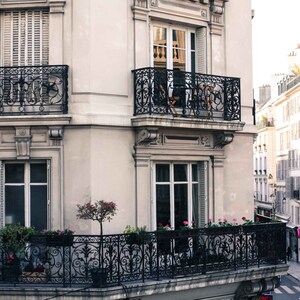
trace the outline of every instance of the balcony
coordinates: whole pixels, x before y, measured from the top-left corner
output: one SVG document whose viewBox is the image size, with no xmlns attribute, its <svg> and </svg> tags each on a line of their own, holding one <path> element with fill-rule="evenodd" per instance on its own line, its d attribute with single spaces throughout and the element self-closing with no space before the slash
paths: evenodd
<svg viewBox="0 0 300 300">
<path fill-rule="evenodd" d="M 175 70 L 170 70 L 155 68 L 141 68 L 133 71 L 134 77 L 134 115 L 171 115 L 177 117 L 188 117 L 200 119 L 210 119 L 228 121 L 241 120 L 240 78 L 237 78 L 186 72 Z"/>
<path fill-rule="evenodd" d="M 52 66 L 30 66 L 8 67 L 0 67 L 0 115 L 24 115 L 49 114 L 53 115 L 62 114 L 67 114 L 68 110 L 68 66 L 64 65 L 56 65 Z"/>
<path fill-rule="evenodd" d="M 279 265 L 286 267 L 285 223 L 207 228 L 186 230 L 150 232 L 140 236 L 120 234 L 100 236 L 92 236 L 76 235 L 64 240 L 48 240 L 46 236 L 32 236 L 18 264 L 19 271 L 13 276 L 6 273 L 11 252 L 2 240 L 0 251 L 0 265 L 1 269 L 0 288 L 12 289 L 12 294 L 17 287 L 24 289 L 39 285 L 39 292 L 52 286 L 58 288 L 88 288 L 93 286 L 90 269 L 102 267 L 106 273 L 106 281 L 102 287 L 126 286 L 131 282 L 137 285 L 151 282 L 155 284 L 164 280 L 176 280 L 182 276 L 186 279 L 201 275 L 202 280 L 211 278 L 216 274 L 224 274 L 227 270 L 230 274 L 249 270 L 252 274 L 257 271 L 264 278 L 271 274 L 276 276 L 276 268 L 269 275 L 267 269 L 273 266 L 275 268 Z M 233 280 L 238 280 L 235 274 Z"/>
<path fill-rule="evenodd" d="M 269 127 L 273 127 L 275 126 L 275 122 L 273 118 L 263 118 L 262 120 L 258 121 L 256 125 L 257 129 L 263 129 Z"/>
</svg>

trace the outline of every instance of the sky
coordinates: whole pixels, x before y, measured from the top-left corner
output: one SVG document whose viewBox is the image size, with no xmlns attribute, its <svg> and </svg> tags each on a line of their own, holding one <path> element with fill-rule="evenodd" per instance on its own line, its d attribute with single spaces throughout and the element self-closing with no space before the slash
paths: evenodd
<svg viewBox="0 0 300 300">
<path fill-rule="evenodd" d="M 259 87 L 265 84 L 269 84 L 271 76 L 276 73 L 286 73 L 288 68 L 287 59 L 289 53 L 293 51 L 300 42 L 300 0 L 286 0 L 282 1 L 278 0 L 252 0 L 252 9 L 254 9 L 255 16 L 252 20 L 252 33 L 253 55 L 253 84 L 256 96 L 257 95 Z"/>
</svg>

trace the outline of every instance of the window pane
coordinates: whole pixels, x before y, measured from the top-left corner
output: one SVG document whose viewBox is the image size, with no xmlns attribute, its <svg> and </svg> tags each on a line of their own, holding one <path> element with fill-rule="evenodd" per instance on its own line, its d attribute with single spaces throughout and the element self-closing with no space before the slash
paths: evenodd
<svg viewBox="0 0 300 300">
<path fill-rule="evenodd" d="M 180 226 L 183 226 L 183 221 L 187 221 L 188 219 L 188 207 L 187 202 L 188 204 L 187 197 L 187 184 L 176 184 L 174 185 L 175 215 L 175 229 L 179 229 Z"/>
<path fill-rule="evenodd" d="M 24 207 L 24 187 L 22 186 L 6 186 L 5 189 L 5 224 L 16 224 L 25 225 L 25 221 L 24 216 L 25 218 Z"/>
<path fill-rule="evenodd" d="M 157 185 L 156 188 L 156 204 L 157 226 L 160 222 L 164 227 L 167 223 L 168 224 L 170 225 L 170 186 L 168 185 Z"/>
<path fill-rule="evenodd" d="M 8 183 L 24 183 L 24 164 L 6 164 L 5 167 L 5 182 Z"/>
<path fill-rule="evenodd" d="M 173 69 L 182 70 L 183 72 L 186 68 L 185 63 L 185 55 L 186 51 L 185 50 L 175 49 L 173 51 Z"/>
<path fill-rule="evenodd" d="M 192 167 L 192 181 L 198 181 L 198 168 L 196 164 L 193 164 Z"/>
<path fill-rule="evenodd" d="M 196 67 L 195 52 L 191 52 L 191 72 L 194 73 L 196 72 L 195 65 Z"/>
<path fill-rule="evenodd" d="M 195 50 L 195 33 L 191 33 L 191 50 Z"/>
<path fill-rule="evenodd" d="M 46 229 L 47 227 L 47 186 L 31 186 L 31 191 L 30 189 L 31 195 L 31 226 L 33 226 L 38 230 Z"/>
<path fill-rule="evenodd" d="M 156 181 L 159 182 L 169 182 L 170 180 L 170 174 L 169 165 L 165 164 L 157 164 L 156 167 Z"/>
<path fill-rule="evenodd" d="M 161 68 L 166 68 L 167 66 L 167 39 L 166 28 L 157 27 L 153 27 L 153 51 L 154 67 Z"/>
<path fill-rule="evenodd" d="M 187 165 L 185 164 L 178 164 L 174 165 L 174 180 L 175 182 L 182 181 L 187 181 Z"/>
<path fill-rule="evenodd" d="M 173 38 L 173 47 L 172 51 L 173 55 L 173 69 L 185 70 L 186 68 L 185 64 L 186 58 L 185 60 L 186 54 L 186 50 L 185 52 L 186 47 L 185 42 L 185 32 L 183 31 L 177 30 L 173 30 L 172 34 Z"/>
<path fill-rule="evenodd" d="M 29 166 L 31 167 L 30 174 L 30 182 L 33 183 L 46 183 L 47 181 L 47 167 L 46 163 L 36 163 Z"/>
</svg>

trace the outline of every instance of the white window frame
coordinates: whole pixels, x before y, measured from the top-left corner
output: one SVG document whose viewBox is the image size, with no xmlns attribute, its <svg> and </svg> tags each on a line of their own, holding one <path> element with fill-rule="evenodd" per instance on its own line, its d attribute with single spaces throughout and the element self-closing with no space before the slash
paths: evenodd
<svg viewBox="0 0 300 300">
<path fill-rule="evenodd" d="M 177 30 L 184 31 L 185 33 L 185 38 L 186 48 L 185 59 L 186 67 L 184 71 L 189 72 L 191 71 L 191 53 L 192 51 L 196 53 L 197 53 L 196 48 L 197 50 L 196 30 L 191 28 L 185 27 L 180 26 L 170 25 L 164 23 L 154 22 L 150 28 L 150 60 L 151 58 L 150 66 L 154 68 L 153 51 L 154 40 L 153 37 L 153 28 L 155 27 L 159 27 L 166 28 L 167 32 L 167 69 L 173 69 L 172 48 L 173 50 L 172 39 L 172 34 L 173 30 Z M 191 33 L 195 33 L 195 50 L 191 50 Z M 195 55 L 195 68 L 196 70 L 197 62 L 197 55 Z"/>
<path fill-rule="evenodd" d="M 50 222 L 50 164 L 50 160 L 36 160 L 32 161 L 1 161 L 1 181 L 0 179 L 1 186 L 1 210 L 2 218 L 1 227 L 5 226 L 6 221 L 5 202 L 5 186 L 24 186 L 24 209 L 25 213 L 24 218 L 25 226 L 31 226 L 31 211 L 30 202 L 31 198 L 30 191 L 31 186 L 47 186 L 47 221 L 46 219 L 47 228 L 49 228 Z M 5 165 L 10 164 L 18 164 L 24 164 L 24 182 L 16 184 L 16 183 L 11 184 L 6 182 L 5 177 Z M 30 165 L 36 163 L 47 163 L 47 183 L 30 183 Z"/>
<path fill-rule="evenodd" d="M 193 201 L 192 196 L 192 185 L 196 183 L 195 181 L 192 181 L 192 165 L 197 164 L 201 162 L 205 164 L 204 168 L 207 169 L 207 161 L 154 161 L 152 165 L 152 195 L 153 195 L 151 203 L 151 209 L 151 226 L 152 230 L 157 230 L 156 201 L 156 185 L 164 184 L 170 184 L 170 201 L 171 199 L 170 208 L 170 225 L 174 230 L 175 224 L 175 213 L 174 186 L 177 182 L 174 181 L 174 165 L 181 164 L 186 164 L 188 167 L 187 173 L 188 195 L 188 220 L 189 224 L 192 224 Z M 156 164 L 165 164 L 170 166 L 170 182 L 156 182 Z M 205 216 L 205 220 L 200 220 L 201 224 L 202 223 L 206 222 L 207 216 L 207 186 L 205 182 L 204 189 L 205 199 L 202 200 L 205 202 L 205 210 L 203 213 Z M 203 175 L 207 178 L 201 178 L 200 173 L 197 183 L 200 184 L 201 180 L 207 181 L 208 174 Z M 200 195 L 198 193 L 198 200 L 199 202 Z M 203 216 L 199 215 L 199 219 Z M 186 183 L 181 181 L 180 181 L 180 183 Z M 198 204 L 201 206 L 201 203 Z"/>
</svg>

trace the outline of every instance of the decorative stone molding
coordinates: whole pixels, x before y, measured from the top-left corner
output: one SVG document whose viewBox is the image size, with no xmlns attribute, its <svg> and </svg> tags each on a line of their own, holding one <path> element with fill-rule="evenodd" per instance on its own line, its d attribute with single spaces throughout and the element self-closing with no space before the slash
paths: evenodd
<svg viewBox="0 0 300 300">
<path fill-rule="evenodd" d="M 144 129 L 140 131 L 139 131 L 137 135 L 136 142 L 137 145 L 155 144 L 157 144 L 159 140 L 159 136 L 158 131 L 157 129 Z"/>
<path fill-rule="evenodd" d="M 147 0 L 135 0 L 134 3 L 134 5 L 138 7 L 147 8 Z"/>
<path fill-rule="evenodd" d="M 227 132 L 225 131 L 221 133 L 217 133 L 215 136 L 215 143 L 214 148 L 222 148 L 233 141 L 234 136 L 233 132 Z"/>
<path fill-rule="evenodd" d="M 15 139 L 16 143 L 16 147 L 17 159 L 29 159 L 30 157 L 30 148 L 31 140 L 30 127 L 17 127 L 16 130 L 16 137 Z"/>
<path fill-rule="evenodd" d="M 209 136 L 200 136 L 200 145 L 206 147 L 210 147 L 211 145 L 211 140 Z"/>
<path fill-rule="evenodd" d="M 67 0 L 49 0 L 50 13 L 64 13 L 64 8 L 66 1 Z"/>
<path fill-rule="evenodd" d="M 153 7 L 158 7 L 158 0 L 150 0 L 150 6 Z"/>
<path fill-rule="evenodd" d="M 133 18 L 134 20 L 147 21 L 149 12 L 150 11 L 147 4 L 147 1 L 143 1 L 141 0 L 136 2 L 134 6 L 132 6 Z"/>
<path fill-rule="evenodd" d="M 222 25 L 223 28 L 223 24 L 224 20 L 223 16 L 225 9 L 224 10 L 226 0 L 210 0 L 211 24 L 211 33 L 217 35 L 221 35 L 222 33 L 222 28 L 218 26 Z"/>
<path fill-rule="evenodd" d="M 56 139 L 61 140 L 63 137 L 63 129 L 60 127 L 50 127 L 48 131 L 49 137 L 51 139 Z"/>
</svg>

